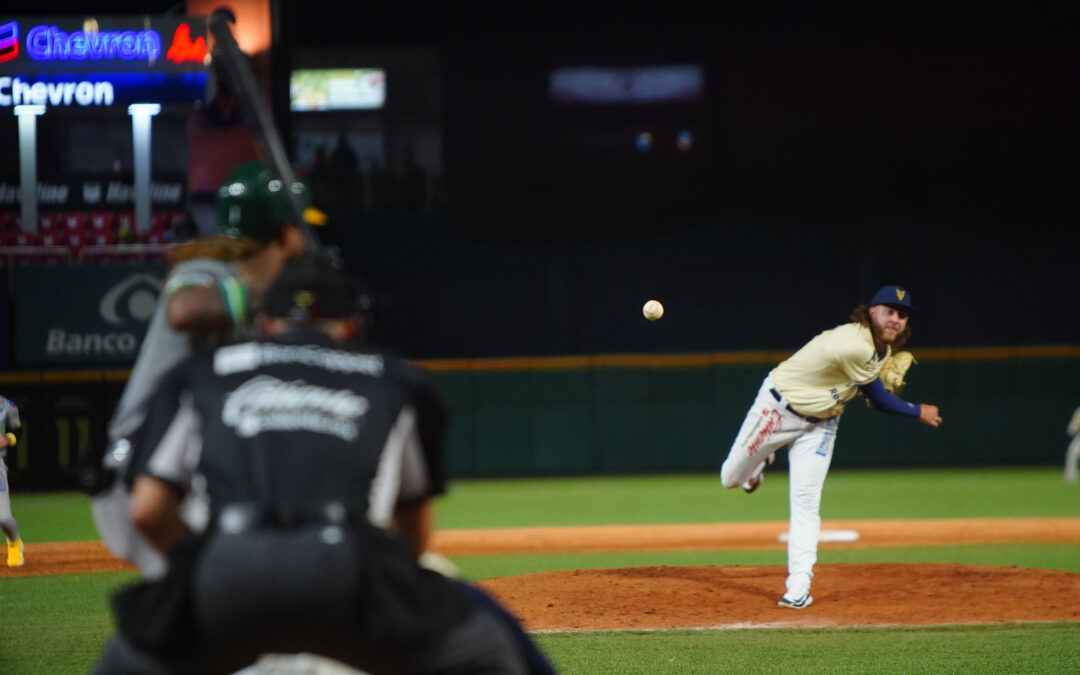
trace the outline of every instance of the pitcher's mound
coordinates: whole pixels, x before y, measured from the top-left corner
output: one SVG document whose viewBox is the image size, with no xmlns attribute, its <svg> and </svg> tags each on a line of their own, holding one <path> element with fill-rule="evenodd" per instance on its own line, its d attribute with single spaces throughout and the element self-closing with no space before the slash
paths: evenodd
<svg viewBox="0 0 1080 675">
<path fill-rule="evenodd" d="M 910 624 L 992 623 L 1039 621 L 1080 621 L 1080 574 L 1062 571 L 1008 567 L 930 563 L 926 564 L 842 564 L 817 566 L 812 589 L 815 604 L 803 610 L 780 608 L 776 603 L 784 589 L 786 567 L 649 567 L 548 572 L 490 579 L 480 583 L 513 610 L 528 630 L 537 631 L 779 626 L 786 627 Z"/>
</svg>

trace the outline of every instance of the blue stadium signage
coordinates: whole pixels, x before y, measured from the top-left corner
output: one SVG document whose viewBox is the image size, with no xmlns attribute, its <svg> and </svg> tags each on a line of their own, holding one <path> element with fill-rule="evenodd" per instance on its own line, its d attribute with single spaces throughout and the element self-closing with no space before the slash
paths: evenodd
<svg viewBox="0 0 1080 675">
<path fill-rule="evenodd" d="M 0 16 L 0 107 L 30 104 L 58 107 L 121 107 L 136 102 L 189 105 L 205 100 L 209 57 L 206 42 L 206 26 L 204 17 L 71 17 L 21 18 Z"/>
</svg>

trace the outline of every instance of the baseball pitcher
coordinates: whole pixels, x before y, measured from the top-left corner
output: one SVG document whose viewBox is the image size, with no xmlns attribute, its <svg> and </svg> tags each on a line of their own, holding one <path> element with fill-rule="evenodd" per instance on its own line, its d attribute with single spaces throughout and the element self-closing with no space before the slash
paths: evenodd
<svg viewBox="0 0 1080 675">
<path fill-rule="evenodd" d="M 904 371 L 913 362 L 899 351 L 910 335 L 909 319 L 914 312 L 910 292 L 899 286 L 884 286 L 873 297 L 869 305 L 858 305 L 851 315 L 852 322 L 824 331 L 767 374 L 722 466 L 720 476 L 725 489 L 740 486 L 750 494 L 762 483 L 765 466 L 771 462 L 775 451 L 789 445 L 790 513 L 786 591 L 777 603 L 784 608 L 803 609 L 813 603 L 810 591 L 820 532 L 820 502 L 825 479 L 830 465 L 840 416 L 847 404 L 861 392 L 876 410 L 914 418 L 934 428 L 942 423 L 937 406 L 909 403 L 892 392 L 902 387 Z"/>
<path fill-rule="evenodd" d="M 7 566 L 12 567 L 20 567 L 24 564 L 23 545 L 19 532 L 18 525 L 11 511 L 10 488 L 5 460 L 7 449 L 17 445 L 18 439 L 15 432 L 22 429 L 18 409 L 13 401 L 0 396 L 0 526 L 6 538 L 7 554 Z"/>
</svg>

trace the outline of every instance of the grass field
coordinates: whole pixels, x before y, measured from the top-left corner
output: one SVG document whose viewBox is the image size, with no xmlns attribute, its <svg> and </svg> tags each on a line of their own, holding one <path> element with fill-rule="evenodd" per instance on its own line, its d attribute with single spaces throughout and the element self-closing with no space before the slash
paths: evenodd
<svg viewBox="0 0 1080 675">
<path fill-rule="evenodd" d="M 538 643 L 564 673 L 836 673 L 1053 673 L 1080 672 L 1080 613 L 1077 622 L 964 626 L 821 629 L 752 629 L 552 633 L 536 635 Z M 443 529 L 610 524 L 775 521 L 787 518 L 787 480 L 783 472 L 774 472 L 754 496 L 720 489 L 716 475 L 695 475 L 458 481 L 437 504 L 437 524 Z M 827 480 L 822 511 L 824 519 L 995 517 L 1080 517 L 1080 487 L 1064 485 L 1057 468 L 900 471 L 835 471 Z M 112 627 L 108 605 L 110 591 L 136 578 L 135 573 L 94 573 L 77 575 L 0 578 L 0 674 L 86 673 Z M 659 565 L 783 565 L 783 550 L 464 555 L 453 559 L 471 580 L 546 570 Z M 819 562 L 952 562 L 1057 569 L 1080 573 L 1080 542 L 822 550 Z M 26 540 L 36 542 L 96 539 L 85 498 L 77 494 L 16 494 L 12 506 Z"/>
</svg>

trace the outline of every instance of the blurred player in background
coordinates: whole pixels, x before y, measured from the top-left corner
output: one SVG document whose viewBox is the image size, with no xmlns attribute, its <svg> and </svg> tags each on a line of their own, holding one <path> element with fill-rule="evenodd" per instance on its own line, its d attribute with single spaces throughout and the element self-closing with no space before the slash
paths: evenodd
<svg viewBox="0 0 1080 675">
<path fill-rule="evenodd" d="M 1067 449 L 1065 464 L 1064 478 L 1066 482 L 1071 484 L 1077 482 L 1078 468 L 1080 464 L 1080 406 L 1075 411 L 1067 427 L 1067 433 L 1073 437 Z"/>
<path fill-rule="evenodd" d="M 227 177 L 216 196 L 215 209 L 216 236 L 192 240 L 174 248 L 170 253 L 171 269 L 130 376 L 108 428 L 108 448 L 102 461 L 81 473 L 84 490 L 92 494 L 92 513 L 99 533 L 114 555 L 133 561 L 148 578 L 164 574 L 164 558 L 134 530 L 128 517 L 128 488 L 115 478 L 136 452 L 149 401 L 165 373 L 188 356 L 196 346 L 209 347 L 242 337 L 248 329 L 248 305 L 277 274 L 285 261 L 305 252 L 303 231 L 293 222 L 292 205 L 280 181 L 274 179 L 267 165 L 257 160 L 239 165 Z M 185 504 L 185 514 L 195 526 L 204 516 L 197 496 Z M 292 188 L 306 198 L 307 186 L 298 182 Z M 310 224 L 318 224 L 317 211 Z"/>
<path fill-rule="evenodd" d="M 790 510 L 787 588 L 778 605 L 801 610 L 814 602 L 810 590 L 820 531 L 820 503 L 823 486 L 831 461 L 840 415 L 858 393 L 865 395 L 875 409 L 894 414 L 908 416 L 935 428 L 942 422 L 937 406 L 909 403 L 887 389 L 880 376 L 889 358 L 904 345 L 911 333 L 909 322 L 913 309 L 910 293 L 898 286 L 883 286 L 868 304 L 855 307 L 850 322 L 819 334 L 766 376 L 720 470 L 724 488 L 741 487 L 751 493 L 761 484 L 766 464 L 771 463 L 776 450 L 789 444 Z M 894 389 L 903 384 L 902 375 L 890 385 Z"/>
<path fill-rule="evenodd" d="M 118 634 L 106 649 L 98 672 L 230 672 L 266 653 L 317 653 L 372 673 L 524 673 L 526 658 L 504 623 L 468 596 L 459 585 L 417 564 L 431 531 L 431 497 L 444 491 L 442 445 L 448 413 L 427 374 L 360 340 L 365 321 L 356 284 L 328 262 L 307 258 L 290 262 L 271 285 L 257 322 L 265 339 L 236 343 L 193 355 L 167 377 L 153 401 L 147 426 L 146 449 L 126 472 L 133 483 L 131 516 L 150 541 L 171 558 L 165 579 L 117 595 Z M 193 535 L 180 515 L 181 495 L 196 471 L 205 477 L 210 504 L 210 525 L 203 536 Z"/>
<path fill-rule="evenodd" d="M 0 396 L 0 526 L 6 538 L 7 566 L 12 567 L 21 567 L 24 563 L 23 544 L 16 521 L 11 510 L 10 487 L 5 459 L 8 449 L 16 446 L 18 439 L 15 432 L 21 429 L 21 422 L 15 402 Z"/>
</svg>

